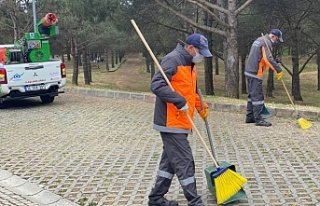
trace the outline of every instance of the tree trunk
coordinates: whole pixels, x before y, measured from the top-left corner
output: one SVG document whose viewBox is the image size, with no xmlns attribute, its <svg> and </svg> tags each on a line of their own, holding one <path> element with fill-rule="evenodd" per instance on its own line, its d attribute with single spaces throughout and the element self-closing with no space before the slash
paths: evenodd
<svg viewBox="0 0 320 206">
<path fill-rule="evenodd" d="M 88 53 L 87 52 L 87 57 L 88 65 L 87 63 L 88 67 L 88 71 L 87 69 L 88 74 L 89 82 L 92 82 L 92 67 L 91 62 L 89 58 L 90 58 L 90 54 Z"/>
<path fill-rule="evenodd" d="M 205 58 L 204 64 L 205 70 L 205 90 L 207 95 L 214 95 L 214 91 L 213 78 L 213 71 L 212 58 Z"/>
<path fill-rule="evenodd" d="M 89 58 L 90 60 L 90 56 L 87 50 L 85 48 L 83 58 L 83 67 L 84 77 L 84 81 L 86 85 L 90 85 L 89 67 L 90 62 Z"/>
<path fill-rule="evenodd" d="M 151 80 L 154 75 L 155 73 L 155 65 L 154 61 L 150 61 L 150 68 Z"/>
<path fill-rule="evenodd" d="M 243 94 L 247 94 L 246 81 L 246 76 L 244 75 L 246 60 L 246 54 L 242 53 L 241 54 L 241 81 L 242 79 L 241 84 L 241 93 Z"/>
<path fill-rule="evenodd" d="M 120 53 L 116 52 L 115 63 L 115 65 L 118 65 L 119 61 L 118 63 L 119 54 Z"/>
<path fill-rule="evenodd" d="M 224 58 L 226 74 L 225 75 L 225 82 L 226 96 L 228 97 L 235 98 L 239 98 L 239 76 L 238 57 L 237 59 L 238 52 L 236 36 L 235 30 L 233 29 L 229 29 L 228 33 L 227 31 L 227 36 L 225 40 L 224 51 Z"/>
<path fill-rule="evenodd" d="M 205 74 L 204 72 L 205 85 L 205 91 L 207 95 L 214 95 L 213 72 L 213 63 L 212 65 L 213 58 L 211 57 L 209 58 L 205 58 L 204 65 Z M 213 23 L 212 16 L 207 13 L 204 16 L 204 25 L 211 27 Z M 208 47 L 212 54 L 212 48 L 213 42 L 212 44 L 213 34 L 210 32 L 206 32 L 206 36 L 208 40 Z"/>
<path fill-rule="evenodd" d="M 91 55 L 89 53 L 90 61 L 96 62 L 96 56 L 95 52 L 92 52 Z"/>
<path fill-rule="evenodd" d="M 274 72 L 270 69 L 269 68 L 268 74 L 267 85 L 266 92 L 266 96 L 269 97 L 274 97 L 273 94 L 273 90 L 275 89 L 274 84 Z M 277 55 L 279 52 L 279 48 L 278 46 L 274 46 L 272 49 L 272 53 L 273 59 L 277 59 L 278 58 Z"/>
<path fill-rule="evenodd" d="M 10 15 L 12 21 L 13 27 L 13 31 L 14 35 L 13 33 L 14 38 L 14 42 L 16 42 L 18 40 L 19 36 L 19 29 L 17 25 L 17 19 L 16 12 L 15 10 L 12 12 L 8 12 Z"/>
<path fill-rule="evenodd" d="M 73 69 L 72 84 L 78 85 L 78 76 L 79 72 L 78 65 L 78 50 L 76 40 L 74 37 L 72 37 L 70 43 L 71 41 L 71 53 L 73 57 Z"/>
<path fill-rule="evenodd" d="M 218 75 L 219 75 L 219 57 L 216 55 L 214 55 L 215 67 L 215 74 Z"/>
<path fill-rule="evenodd" d="M 291 52 L 292 58 L 293 71 L 292 74 L 292 94 L 294 98 L 294 100 L 301 101 L 303 101 L 300 91 L 300 87 L 299 70 L 299 44 L 298 31 L 294 31 L 293 36 L 293 41 L 292 39 L 293 44 Z"/>
<path fill-rule="evenodd" d="M 266 92 L 266 96 L 269 97 L 274 97 L 273 95 L 274 83 L 273 78 L 274 80 L 273 76 L 274 78 L 273 71 L 270 69 L 269 68 L 268 74 L 267 85 Z"/>
<path fill-rule="evenodd" d="M 81 58 L 83 54 L 82 55 L 82 51 L 79 52 L 78 50 L 79 55 L 78 60 L 78 66 L 83 66 L 82 58 Z"/>
<path fill-rule="evenodd" d="M 230 15 L 227 16 L 227 22 L 230 27 L 226 29 L 226 37 L 224 41 L 224 60 L 226 69 L 225 80 L 226 96 L 228 97 L 235 98 L 239 99 L 239 76 L 238 53 L 238 47 L 236 31 L 237 25 L 237 19 L 235 15 L 233 14 L 236 9 L 236 1 L 233 1 L 229 0 L 228 3 L 228 10 L 230 11 Z"/>
<path fill-rule="evenodd" d="M 317 53 L 317 62 L 318 76 L 317 80 L 318 84 L 318 90 L 320 90 L 320 48 L 318 48 Z"/>
<path fill-rule="evenodd" d="M 145 58 L 146 68 L 146 72 L 148 73 L 152 72 L 150 70 L 150 64 L 152 61 L 151 56 L 149 54 L 145 53 Z"/>
<path fill-rule="evenodd" d="M 115 51 L 111 50 L 111 68 L 114 68 L 115 67 L 115 63 L 114 59 L 115 57 L 114 56 L 114 52 Z"/>
<path fill-rule="evenodd" d="M 110 70 L 109 65 L 108 55 L 108 51 L 109 50 L 105 49 L 105 59 L 106 71 L 109 71 Z"/>
</svg>

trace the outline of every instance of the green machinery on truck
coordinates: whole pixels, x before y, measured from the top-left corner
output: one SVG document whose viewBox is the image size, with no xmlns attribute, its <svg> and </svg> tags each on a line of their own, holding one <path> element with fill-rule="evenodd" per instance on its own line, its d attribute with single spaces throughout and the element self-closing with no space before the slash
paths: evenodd
<svg viewBox="0 0 320 206">
<path fill-rule="evenodd" d="M 12 45 L 0 45 L 0 63 L 5 64 L 23 63 L 32 62 L 42 62 L 50 60 L 51 55 L 50 51 L 49 38 L 57 34 L 58 34 L 57 17 L 54 13 L 49 13 L 37 23 L 34 32 L 25 33 L 24 37 L 20 39 Z"/>
</svg>

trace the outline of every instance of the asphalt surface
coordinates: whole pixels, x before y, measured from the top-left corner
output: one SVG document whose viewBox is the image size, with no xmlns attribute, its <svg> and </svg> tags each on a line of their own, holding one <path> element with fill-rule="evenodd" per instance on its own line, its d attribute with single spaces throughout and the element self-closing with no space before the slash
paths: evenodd
<svg viewBox="0 0 320 206">
<path fill-rule="evenodd" d="M 43 105 L 38 98 L 29 99 L 6 104 L 1 110 L 0 157 L 0 206 L 73 205 L 147 205 L 148 194 L 155 180 L 158 162 L 161 155 L 162 145 L 159 134 L 152 129 L 153 109 L 153 95 L 136 94 L 121 92 L 65 89 L 66 93 L 58 96 L 53 104 Z M 301 129 L 294 118 L 288 117 L 293 115 L 292 110 L 273 108 L 269 110 L 275 115 L 270 120 L 274 126 L 266 128 L 244 123 L 245 106 L 213 103 L 208 120 L 214 141 L 215 153 L 219 160 L 235 165 L 237 172 L 248 179 L 243 189 L 248 197 L 227 205 L 258 206 L 283 206 L 320 206 L 320 130 L 319 113 L 306 111 L 307 118 L 313 118 L 313 126 L 307 130 Z M 208 189 L 204 169 L 213 165 L 212 161 L 195 134 L 188 137 L 195 159 L 198 192 L 206 205 L 216 205 L 215 197 Z M 176 176 L 166 197 L 177 200 L 182 206 L 187 204 Z M 194 122 L 209 146 L 205 126 L 202 120 L 197 115 Z"/>
</svg>

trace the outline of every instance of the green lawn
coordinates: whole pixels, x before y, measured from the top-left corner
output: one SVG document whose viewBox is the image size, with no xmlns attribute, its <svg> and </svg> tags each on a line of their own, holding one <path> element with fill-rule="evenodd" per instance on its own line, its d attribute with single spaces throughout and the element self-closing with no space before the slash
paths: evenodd
<svg viewBox="0 0 320 206">
<path fill-rule="evenodd" d="M 93 82 L 89 85 L 84 85 L 84 81 L 82 67 L 80 67 L 80 72 L 78 80 L 78 87 L 119 90 L 135 92 L 150 92 L 149 86 L 150 82 L 150 74 L 146 72 L 144 59 L 139 55 L 127 55 L 124 63 L 111 69 L 116 71 L 107 73 L 104 61 L 99 63 L 99 69 L 95 66 L 93 69 L 92 74 Z M 315 61 L 311 61 L 300 75 L 300 81 L 301 95 L 304 101 L 296 101 L 297 108 L 306 108 L 316 110 L 320 110 L 320 91 L 317 90 L 317 66 Z M 245 104 L 247 98 L 247 94 L 240 94 L 240 99 L 232 99 L 224 97 L 225 82 L 224 67 L 221 61 L 219 75 L 214 75 L 214 86 L 215 96 L 207 96 L 205 97 L 211 101 L 221 101 L 233 103 L 241 103 Z M 281 82 L 275 79 L 275 83 L 274 98 L 266 97 L 265 100 L 266 104 L 271 105 L 276 105 L 280 107 L 290 107 L 291 104 Z M 65 62 L 67 67 L 67 87 L 75 87 L 71 84 L 72 76 L 72 62 Z M 205 95 L 204 86 L 204 72 L 202 64 L 198 66 L 199 85 Z M 283 78 L 289 91 L 291 91 L 291 77 L 284 69 L 284 74 Z M 289 65 L 290 59 L 288 58 L 283 60 L 285 65 Z M 264 89 L 266 91 L 266 85 L 267 71 L 265 74 Z M 301 61 L 302 66 L 303 61 Z"/>
</svg>

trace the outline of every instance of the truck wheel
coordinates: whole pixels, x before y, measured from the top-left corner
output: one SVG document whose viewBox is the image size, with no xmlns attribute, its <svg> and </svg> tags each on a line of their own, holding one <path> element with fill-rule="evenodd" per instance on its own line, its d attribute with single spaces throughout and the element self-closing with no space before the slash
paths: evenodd
<svg viewBox="0 0 320 206">
<path fill-rule="evenodd" d="M 52 103 L 54 100 L 55 96 L 40 96 L 40 98 L 43 104 L 44 103 Z"/>
</svg>

